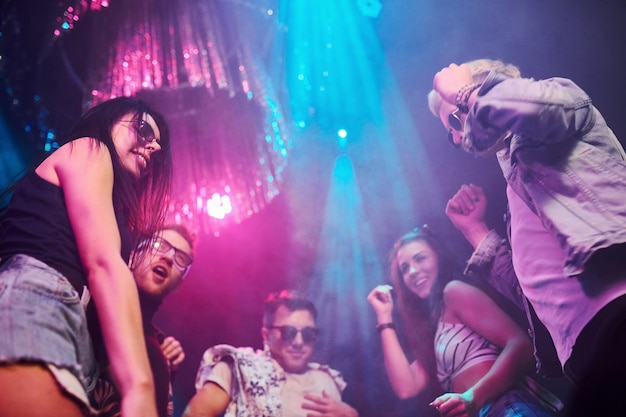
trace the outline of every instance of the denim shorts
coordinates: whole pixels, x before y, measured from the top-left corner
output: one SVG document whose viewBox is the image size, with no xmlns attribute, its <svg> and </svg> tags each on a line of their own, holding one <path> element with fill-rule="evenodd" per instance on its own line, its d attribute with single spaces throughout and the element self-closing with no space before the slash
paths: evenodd
<svg viewBox="0 0 626 417">
<path fill-rule="evenodd" d="M 24 255 L 16 255 L 2 263 L 0 270 L 0 339 L 0 364 L 33 363 L 40 363 L 48 368 L 62 387 L 88 407 L 87 393 L 95 386 L 98 371 L 91 340 L 89 336 L 85 312 L 78 293 L 64 276 L 44 263 L 32 257 Z"/>
<path fill-rule="evenodd" d="M 483 407 L 479 412 L 479 417 L 551 417 L 555 415 L 546 409 L 536 401 L 527 393 L 523 390 L 513 388 L 491 403 Z"/>
</svg>

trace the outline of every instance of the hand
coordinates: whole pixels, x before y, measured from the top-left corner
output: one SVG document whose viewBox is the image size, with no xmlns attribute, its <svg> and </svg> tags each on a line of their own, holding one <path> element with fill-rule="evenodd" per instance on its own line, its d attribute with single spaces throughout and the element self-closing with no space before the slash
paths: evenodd
<svg viewBox="0 0 626 417">
<path fill-rule="evenodd" d="M 473 78 L 469 66 L 466 64 L 459 65 L 451 64 L 447 67 L 442 69 L 434 76 L 433 83 L 433 89 L 439 93 L 443 100 L 444 100 L 451 104 L 455 104 L 457 93 L 462 87 L 473 82 Z"/>
<path fill-rule="evenodd" d="M 441 416 L 448 417 L 471 417 L 476 415 L 479 410 L 478 410 L 473 402 L 473 396 L 470 390 L 463 393 L 447 393 L 435 399 L 430 405 L 437 409 Z"/>
<path fill-rule="evenodd" d="M 358 417 L 357 411 L 347 404 L 334 399 L 328 395 L 326 391 L 323 391 L 321 397 L 313 394 L 305 394 L 304 397 L 307 402 L 303 402 L 302 409 L 314 411 L 316 413 L 307 413 L 307 417 L 318 417 L 322 416 L 331 417 Z"/>
<path fill-rule="evenodd" d="M 484 223 L 485 214 L 487 203 L 486 197 L 482 188 L 473 184 L 462 185 L 455 195 L 449 200 L 446 206 L 445 212 L 448 217 L 457 228 L 462 231 L 475 224 L 480 223 Z"/>
<path fill-rule="evenodd" d="M 392 293 L 393 287 L 389 285 L 379 285 L 372 290 L 367 297 L 368 302 L 371 304 L 377 316 L 379 323 L 387 323 L 392 321 L 393 302 Z"/>
<path fill-rule="evenodd" d="M 161 346 L 162 351 L 170 366 L 170 371 L 175 371 L 185 358 L 184 350 L 183 350 L 182 346 L 178 340 L 170 336 L 165 338 Z"/>
<path fill-rule="evenodd" d="M 487 234 L 489 230 L 484 220 L 487 203 L 486 197 L 481 187 L 471 184 L 462 186 L 448 202 L 445 209 L 445 213 L 458 230 L 459 229 L 475 248 L 482 238 Z"/>
</svg>

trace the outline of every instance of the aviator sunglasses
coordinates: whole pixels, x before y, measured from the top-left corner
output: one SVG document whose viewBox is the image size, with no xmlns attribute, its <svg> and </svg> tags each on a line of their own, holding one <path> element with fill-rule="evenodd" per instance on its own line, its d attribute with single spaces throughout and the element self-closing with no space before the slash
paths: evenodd
<svg viewBox="0 0 626 417">
<path fill-rule="evenodd" d="M 453 131 L 463 132 L 463 123 L 460 118 L 460 110 L 457 108 L 449 114 L 448 119 L 448 124 L 449 128 L 448 133 L 448 139 L 451 144 L 456 147 L 460 147 L 460 144 L 456 144 L 454 141 Z"/>
<path fill-rule="evenodd" d="M 292 326 L 269 326 L 268 329 L 275 329 L 279 330 L 281 340 L 288 342 L 293 342 L 299 332 L 301 335 L 303 343 L 311 343 L 315 341 L 319 333 L 319 329 L 314 327 L 305 327 L 301 329 L 298 329 Z"/>
</svg>

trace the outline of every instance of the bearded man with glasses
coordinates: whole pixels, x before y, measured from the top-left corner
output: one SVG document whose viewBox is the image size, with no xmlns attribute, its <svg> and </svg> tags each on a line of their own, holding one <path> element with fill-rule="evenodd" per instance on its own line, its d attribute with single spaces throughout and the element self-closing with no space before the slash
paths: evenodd
<svg viewBox="0 0 626 417">
<path fill-rule="evenodd" d="M 193 249 L 195 237 L 187 228 L 181 225 L 172 224 L 166 226 L 151 239 L 141 242 L 134 251 L 131 262 L 131 269 L 137 286 L 142 314 L 144 333 L 148 355 L 153 376 L 159 417 L 167 417 L 173 415 L 173 407 L 171 387 L 175 371 L 184 359 L 184 352 L 179 342 L 173 337 L 165 337 L 164 333 L 154 325 L 153 318 L 165 297 L 181 285 L 193 262 Z M 120 417 L 120 398 L 110 374 L 107 370 L 99 379 L 93 394 L 94 408 L 100 411 L 98 415 L 102 417 Z"/>
<path fill-rule="evenodd" d="M 296 292 L 286 290 L 268 295 L 265 304 L 262 333 L 264 344 L 264 351 L 247 348 L 237 348 L 227 345 L 214 346 L 205 352 L 196 379 L 197 392 L 185 410 L 184 417 L 215 417 L 223 415 L 227 417 L 264 416 L 304 417 L 312 414 L 330 417 L 356 417 L 358 412 L 341 400 L 341 393 L 346 385 L 339 372 L 324 365 L 309 362 L 319 331 L 315 324 L 317 312 L 313 303 Z"/>
</svg>

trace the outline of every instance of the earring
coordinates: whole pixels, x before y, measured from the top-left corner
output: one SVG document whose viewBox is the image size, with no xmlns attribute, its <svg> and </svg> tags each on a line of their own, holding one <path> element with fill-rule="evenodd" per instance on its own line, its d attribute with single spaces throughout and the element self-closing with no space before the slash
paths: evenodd
<svg viewBox="0 0 626 417">
<path fill-rule="evenodd" d="M 263 345 L 263 351 L 265 355 L 269 358 L 271 358 L 271 354 L 269 344 L 266 342 L 264 342 Z"/>
</svg>

